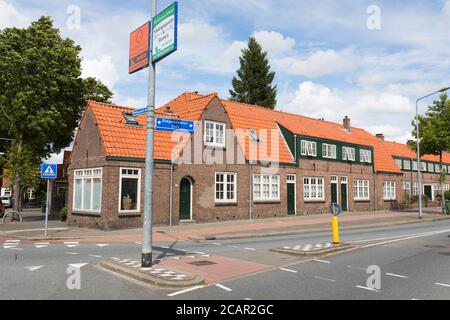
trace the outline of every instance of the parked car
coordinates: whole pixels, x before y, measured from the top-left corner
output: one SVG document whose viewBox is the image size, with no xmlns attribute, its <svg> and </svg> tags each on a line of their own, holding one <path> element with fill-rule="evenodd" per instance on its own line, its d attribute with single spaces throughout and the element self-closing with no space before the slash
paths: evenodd
<svg viewBox="0 0 450 320">
<path fill-rule="evenodd" d="M 3 217 L 5 213 L 5 207 L 2 202 L 1 200 L 0 202 L 0 218 L 4 218 Z"/>
<path fill-rule="evenodd" d="M 0 200 L 3 204 L 5 208 L 11 208 L 12 206 L 12 202 L 10 197 L 0 197 Z"/>
</svg>

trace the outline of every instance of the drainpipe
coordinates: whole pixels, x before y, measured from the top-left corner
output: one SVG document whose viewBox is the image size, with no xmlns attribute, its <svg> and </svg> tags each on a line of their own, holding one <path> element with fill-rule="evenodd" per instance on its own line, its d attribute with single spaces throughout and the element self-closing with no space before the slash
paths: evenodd
<svg viewBox="0 0 450 320">
<path fill-rule="evenodd" d="M 169 216 L 170 214 L 169 221 L 170 219 L 169 223 L 171 227 L 173 224 L 173 176 L 174 164 L 171 160 L 170 167 L 170 178 L 169 197 Z"/>
<path fill-rule="evenodd" d="M 374 209 L 376 213 L 378 210 L 378 198 L 377 181 L 377 174 L 375 170 L 374 173 L 374 202 Z"/>
<path fill-rule="evenodd" d="M 252 215 L 253 197 L 253 191 L 252 174 L 252 163 L 250 159 L 249 164 L 249 220 L 252 220 Z"/>
<path fill-rule="evenodd" d="M 294 157 L 296 163 L 297 161 L 297 136 L 298 135 L 294 134 Z"/>
</svg>

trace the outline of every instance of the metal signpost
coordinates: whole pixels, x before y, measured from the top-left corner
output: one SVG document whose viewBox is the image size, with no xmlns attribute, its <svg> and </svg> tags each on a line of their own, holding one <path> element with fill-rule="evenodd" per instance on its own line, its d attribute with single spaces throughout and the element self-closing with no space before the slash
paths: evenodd
<svg viewBox="0 0 450 320">
<path fill-rule="evenodd" d="M 144 205 L 143 242 L 141 264 L 142 268 L 148 268 L 152 266 L 152 222 L 153 214 L 152 210 L 153 204 L 153 172 L 154 162 L 155 98 L 156 68 L 156 63 L 177 50 L 178 6 L 177 1 L 157 15 L 157 0 L 152 0 L 151 17 L 151 25 L 147 24 L 142 27 L 131 34 L 130 47 L 130 73 L 133 73 L 149 66 L 148 100 L 148 104 L 147 108 L 134 111 L 132 116 L 137 116 L 147 114 L 146 137 L 146 159 L 145 172 Z M 150 36 L 149 42 L 145 42 L 148 29 Z"/>
<path fill-rule="evenodd" d="M 45 226 L 45 237 L 49 236 L 48 235 L 48 224 L 49 208 L 51 199 L 50 198 L 50 181 L 57 178 L 57 165 L 55 164 L 45 164 L 45 163 L 41 165 L 41 179 L 43 179 L 47 180 L 47 194 L 46 205 Z"/>
</svg>

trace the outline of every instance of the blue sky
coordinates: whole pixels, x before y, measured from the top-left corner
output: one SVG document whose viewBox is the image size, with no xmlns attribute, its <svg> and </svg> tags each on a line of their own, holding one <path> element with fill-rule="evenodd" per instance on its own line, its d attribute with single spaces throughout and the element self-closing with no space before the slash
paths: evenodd
<svg viewBox="0 0 450 320">
<path fill-rule="evenodd" d="M 352 120 L 352 125 L 365 128 L 374 133 L 384 133 L 388 139 L 405 142 L 409 136 L 416 98 L 450 84 L 450 0 L 418 1 L 306 0 L 180 0 L 179 51 L 157 65 L 157 104 L 161 105 L 185 91 L 218 92 L 222 98 L 227 98 L 233 76 L 238 66 L 238 57 L 249 36 L 254 35 L 268 52 L 272 67 L 277 74 L 275 81 L 278 87 L 278 109 L 339 122 L 347 114 Z M 74 39 L 83 49 L 83 75 L 98 77 L 115 92 L 115 103 L 141 107 L 145 106 L 147 71 L 127 75 L 129 33 L 149 19 L 150 1 L 60 0 L 35 1 L 25 0 L 0 0 L 0 28 L 12 26 L 25 26 L 42 15 L 51 15 L 64 36 Z M 79 28 L 68 28 L 67 23 L 71 16 L 67 12 L 72 4 L 81 10 L 81 23 Z M 171 3 L 167 0 L 159 0 L 159 10 Z M 379 28 L 368 28 L 368 21 L 378 23 Z M 379 15 L 373 13 L 373 4 L 379 9 Z"/>
</svg>

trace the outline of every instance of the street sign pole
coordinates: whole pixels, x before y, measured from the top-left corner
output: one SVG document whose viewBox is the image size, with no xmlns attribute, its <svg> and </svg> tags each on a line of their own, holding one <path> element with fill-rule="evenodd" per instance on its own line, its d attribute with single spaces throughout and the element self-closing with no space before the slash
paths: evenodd
<svg viewBox="0 0 450 320">
<path fill-rule="evenodd" d="M 148 268 L 152 266 L 152 223 L 153 211 L 152 213 L 153 205 L 153 178 L 154 156 L 154 140 L 155 96 L 156 66 L 155 62 L 150 61 L 149 70 L 148 97 L 148 115 L 146 133 L 147 131 L 146 150 L 145 188 L 144 195 L 144 215 L 143 238 L 142 257 L 141 266 L 144 268 Z M 152 9 L 151 14 L 152 24 L 157 12 L 157 0 L 152 0 Z M 150 58 L 152 55 L 150 51 Z"/>
<path fill-rule="evenodd" d="M 46 207 L 45 224 L 45 237 L 49 236 L 48 235 L 48 218 L 49 214 L 50 196 L 50 179 L 48 179 L 47 182 L 47 192 Z"/>
</svg>

